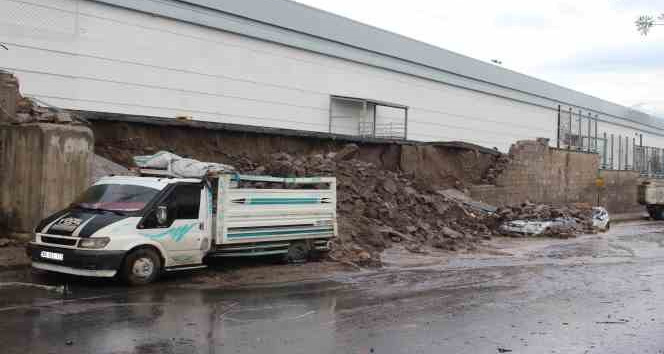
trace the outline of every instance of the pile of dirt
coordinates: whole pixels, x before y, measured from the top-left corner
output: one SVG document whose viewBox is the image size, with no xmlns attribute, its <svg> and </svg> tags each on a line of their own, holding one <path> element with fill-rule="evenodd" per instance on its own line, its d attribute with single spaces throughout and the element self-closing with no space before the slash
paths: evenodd
<svg viewBox="0 0 664 354">
<path fill-rule="evenodd" d="M 335 241 L 331 257 L 364 265 L 380 265 L 380 253 L 393 243 L 403 243 L 406 248 L 414 252 L 419 252 L 427 246 L 453 251 L 462 250 L 473 250 L 480 241 L 491 237 L 497 220 L 495 216 L 475 210 L 461 202 L 448 197 L 420 182 L 411 174 L 378 169 L 371 163 L 354 159 L 359 149 L 355 144 L 348 144 L 337 152 L 296 157 L 285 153 L 279 153 L 268 156 L 262 165 L 239 157 L 234 164 L 238 170 L 253 174 L 264 174 L 287 177 L 312 176 L 336 176 L 337 182 L 339 237 Z"/>
<path fill-rule="evenodd" d="M 96 154 L 93 156 L 91 173 L 89 183 L 92 184 L 99 180 L 101 178 L 105 176 L 114 175 L 134 175 L 136 174 L 123 166 L 103 157 Z"/>
</svg>

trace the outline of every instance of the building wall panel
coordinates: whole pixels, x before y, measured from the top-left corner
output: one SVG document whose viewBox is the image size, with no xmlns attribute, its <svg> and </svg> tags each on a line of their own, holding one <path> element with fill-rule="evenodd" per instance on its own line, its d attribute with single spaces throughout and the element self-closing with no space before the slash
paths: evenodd
<svg viewBox="0 0 664 354">
<path fill-rule="evenodd" d="M 438 82 L 200 26 L 83 0 L 59 0 L 55 2 L 40 0 L 0 0 L 0 7 L 11 9 L 12 19 L 0 18 L 0 41 L 8 43 L 12 50 L 0 52 L 0 67 L 15 72 L 21 81 L 23 92 L 51 104 L 66 108 L 169 117 L 184 115 L 200 120 L 318 131 L 328 131 L 329 95 L 349 96 L 391 102 L 409 107 L 408 138 L 418 140 L 464 140 L 506 151 L 513 141 L 538 137 L 550 138 L 555 144 L 556 130 L 556 110 L 445 84 Z M 648 130 L 634 123 L 623 122 L 624 127 L 609 125 L 615 118 L 605 117 L 600 131 L 620 131 L 633 135 L 637 129 Z M 646 138 L 659 141 L 661 136 L 649 134 Z M 41 18 L 34 23 L 25 20 L 36 16 Z"/>
</svg>

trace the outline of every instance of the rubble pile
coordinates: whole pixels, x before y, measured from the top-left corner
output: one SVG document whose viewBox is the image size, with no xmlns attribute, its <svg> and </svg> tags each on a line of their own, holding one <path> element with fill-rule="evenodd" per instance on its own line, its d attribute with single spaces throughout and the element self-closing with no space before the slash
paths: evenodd
<svg viewBox="0 0 664 354">
<path fill-rule="evenodd" d="M 377 169 L 374 164 L 354 159 L 359 149 L 355 144 L 348 144 L 338 152 L 295 157 L 285 153 L 278 153 L 267 157 L 262 165 L 243 158 L 235 158 L 235 167 L 239 170 L 253 174 L 265 174 L 288 177 L 307 176 L 336 176 L 337 182 L 339 236 L 330 255 L 336 259 L 351 261 L 363 265 L 380 265 L 380 252 L 394 243 L 401 243 L 409 250 L 420 253 L 425 245 L 447 250 L 473 250 L 482 239 L 490 239 L 496 220 L 494 215 L 477 210 L 417 182 L 412 174 Z"/>
<path fill-rule="evenodd" d="M 590 209 L 577 206 L 554 207 L 529 203 L 499 209 L 472 199 L 461 190 L 455 188 L 438 190 L 430 183 L 410 173 L 381 168 L 371 163 L 359 159 L 360 148 L 354 144 L 348 144 L 335 152 L 296 155 L 283 152 L 266 155 L 261 158 L 251 158 L 246 153 L 234 154 L 228 150 L 214 152 L 221 162 L 234 166 L 239 173 L 288 177 L 319 176 L 336 176 L 337 182 L 339 237 L 334 240 L 331 258 L 364 266 L 377 266 L 381 265 L 380 252 L 398 243 L 411 252 L 427 252 L 431 247 L 451 251 L 473 251 L 484 240 L 500 235 L 523 235 L 501 229 L 505 222 L 522 219 L 529 220 L 545 220 L 559 218 L 569 218 L 579 224 L 572 227 L 563 227 L 559 221 L 547 229 L 545 235 L 572 235 L 587 231 Z M 123 161 L 126 156 L 156 151 L 156 149 L 134 140 L 115 144 L 105 144 L 98 152 L 116 161 Z M 495 177 L 510 162 L 506 156 L 498 156 L 493 167 Z M 262 182 L 251 182 L 259 189 Z"/>
<path fill-rule="evenodd" d="M 503 227 L 498 228 L 501 234 L 515 236 L 534 235 L 566 238 L 575 236 L 582 233 L 592 233 L 596 231 L 593 225 L 593 211 L 590 205 L 580 203 L 568 205 L 554 206 L 527 202 L 519 205 L 503 207 L 499 208 L 496 212 L 499 222 Z"/>
<path fill-rule="evenodd" d="M 27 97 L 23 97 L 20 93 L 18 79 L 10 73 L 0 70 L 0 85 L 3 89 L 0 94 L 0 123 L 20 124 L 39 123 L 74 124 L 87 124 L 87 122 L 79 118 L 74 116 L 70 113 L 57 108 L 40 106 L 34 100 Z"/>
<path fill-rule="evenodd" d="M 492 165 L 488 168 L 484 175 L 482 179 L 482 183 L 487 184 L 495 184 L 496 179 L 507 167 L 511 160 L 510 160 L 509 156 L 504 154 L 499 154 L 501 155 L 496 156 L 494 161 Z"/>
</svg>

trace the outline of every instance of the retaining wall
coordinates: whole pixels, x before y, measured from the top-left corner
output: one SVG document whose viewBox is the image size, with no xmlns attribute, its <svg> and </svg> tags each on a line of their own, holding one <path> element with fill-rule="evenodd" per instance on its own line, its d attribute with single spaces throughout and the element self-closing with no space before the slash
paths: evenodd
<svg viewBox="0 0 664 354">
<path fill-rule="evenodd" d="M 638 182 L 638 173 L 633 171 L 599 171 L 599 155 L 590 153 L 562 150 L 549 147 L 546 139 L 519 141 L 510 148 L 510 162 L 503 172 L 496 179 L 494 184 L 470 186 L 471 197 L 498 206 L 521 203 L 527 201 L 538 203 L 560 204 L 567 203 L 589 203 L 596 206 L 599 197 L 599 204 L 614 213 L 635 211 L 641 209 L 635 200 Z M 605 185 L 602 189 L 596 186 L 596 177 L 604 177 Z"/>
<path fill-rule="evenodd" d="M 311 136 L 293 136 L 284 132 L 273 134 L 257 132 L 243 132 L 187 125 L 199 123 L 171 122 L 161 125 L 103 119 L 96 121 L 94 115 L 87 115 L 93 122 L 96 140 L 96 151 L 103 156 L 126 166 L 130 164 L 131 155 L 150 153 L 163 149 L 205 160 L 233 164 L 230 155 L 244 155 L 256 162 L 274 152 L 286 152 L 293 155 L 325 152 L 336 149 L 349 142 L 355 142 L 360 146 L 358 158 L 371 162 L 382 168 L 410 172 L 435 189 L 459 186 L 468 188 L 472 197 L 497 206 L 521 203 L 525 201 L 554 204 L 583 202 L 595 205 L 599 190 L 601 203 L 614 213 L 641 210 L 636 203 L 637 173 L 630 171 L 599 171 L 599 158 L 597 154 L 568 151 L 550 148 L 546 139 L 521 141 L 510 148 L 510 161 L 495 178 L 493 184 L 483 184 L 487 171 L 495 167 L 497 157 L 495 151 L 474 145 L 434 143 L 360 141 L 339 137 Z M 606 187 L 601 189 L 596 188 L 595 181 L 599 174 L 606 179 Z"/>
</svg>

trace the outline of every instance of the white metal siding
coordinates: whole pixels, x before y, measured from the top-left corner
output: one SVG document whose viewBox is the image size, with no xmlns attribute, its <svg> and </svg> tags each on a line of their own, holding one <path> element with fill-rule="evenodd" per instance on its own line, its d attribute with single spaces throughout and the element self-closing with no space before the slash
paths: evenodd
<svg viewBox="0 0 664 354">
<path fill-rule="evenodd" d="M 506 150 L 513 141 L 538 137 L 556 138 L 556 112 L 550 109 L 473 91 L 433 81 L 204 27 L 82 0 L 0 0 L 0 6 L 5 14 L 0 19 L 0 41 L 7 43 L 11 50 L 0 52 L 0 67 L 15 72 L 18 76 L 24 93 L 54 105 L 66 108 L 168 117 L 187 115 L 200 120 L 327 132 L 331 94 L 391 102 L 409 107 L 408 138 L 418 140 L 462 140 Z M 635 134 L 631 128 L 611 127 L 629 134 Z"/>
</svg>

